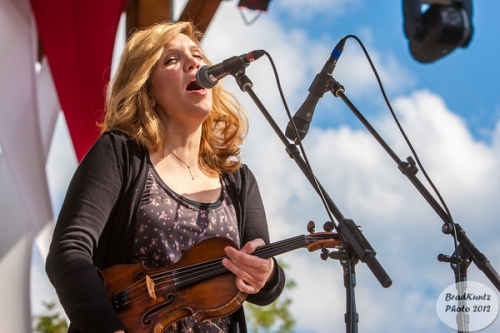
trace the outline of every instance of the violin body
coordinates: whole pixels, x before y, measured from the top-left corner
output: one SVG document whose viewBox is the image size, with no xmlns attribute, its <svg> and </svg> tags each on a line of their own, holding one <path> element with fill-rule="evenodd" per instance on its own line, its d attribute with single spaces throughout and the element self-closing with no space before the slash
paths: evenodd
<svg viewBox="0 0 500 333">
<path fill-rule="evenodd" d="M 188 250 L 184 251 L 179 261 L 167 267 L 157 268 L 147 268 L 141 263 L 112 266 L 102 272 L 108 293 L 108 297 L 112 300 L 118 315 L 130 333 L 161 333 L 171 324 L 186 317 L 193 316 L 199 321 L 226 316 L 237 310 L 245 301 L 247 294 L 241 292 L 236 286 L 236 276 L 228 270 L 222 269 L 221 259 L 226 256 L 224 249 L 227 246 L 237 247 L 232 241 L 226 238 L 218 237 L 204 240 Z M 197 276 L 208 270 L 212 270 L 213 265 L 203 268 L 201 273 L 197 268 L 201 262 L 213 262 L 221 272 L 198 281 Z M 186 271 L 186 267 L 193 272 L 182 273 L 185 275 L 192 275 L 194 282 L 182 287 L 176 286 L 176 277 L 179 271 Z M 155 285 L 148 288 L 148 283 L 151 279 Z M 122 295 L 125 290 L 126 296 Z"/>
<path fill-rule="evenodd" d="M 224 248 L 228 246 L 237 247 L 230 239 L 223 237 L 213 237 L 202 241 L 182 253 L 181 258 L 175 264 L 158 268 L 148 268 L 142 263 L 119 265 L 112 266 L 102 272 L 108 295 L 119 317 L 130 333 L 162 333 L 171 324 L 181 319 L 192 316 L 201 321 L 230 315 L 240 307 L 248 296 L 236 287 L 236 276 L 222 265 L 222 259 L 227 257 Z M 310 252 L 326 248 L 340 248 L 343 244 L 336 233 L 322 232 L 298 236 L 259 247 L 251 254 L 263 258 L 268 258 L 303 247 L 308 248 Z"/>
</svg>

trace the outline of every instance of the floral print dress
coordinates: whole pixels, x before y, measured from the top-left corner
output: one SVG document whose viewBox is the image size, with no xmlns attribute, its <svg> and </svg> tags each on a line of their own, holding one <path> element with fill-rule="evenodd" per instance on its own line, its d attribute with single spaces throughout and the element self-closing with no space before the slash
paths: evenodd
<svg viewBox="0 0 500 333">
<path fill-rule="evenodd" d="M 231 239 L 236 245 L 240 246 L 239 234 L 237 228 L 237 220 L 235 210 L 224 184 L 221 179 L 222 186 L 221 197 L 214 203 L 201 203 L 182 197 L 170 189 L 157 174 L 154 168 L 150 167 L 145 188 L 142 195 L 141 204 L 137 216 L 137 227 L 132 254 L 134 260 L 143 262 L 150 267 L 161 267 L 171 265 L 180 259 L 182 251 L 190 248 L 201 240 L 212 237 L 225 237 Z M 227 332 L 230 324 L 229 317 L 225 317 L 199 323 L 193 316 L 172 324 L 165 332 L 172 333 L 214 333 Z"/>
</svg>

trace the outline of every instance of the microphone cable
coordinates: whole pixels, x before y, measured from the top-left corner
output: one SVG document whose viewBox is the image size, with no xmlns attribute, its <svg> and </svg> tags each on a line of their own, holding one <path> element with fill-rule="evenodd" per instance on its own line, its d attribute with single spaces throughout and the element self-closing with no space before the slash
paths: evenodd
<svg viewBox="0 0 500 333">
<path fill-rule="evenodd" d="M 368 61 L 377 81 L 384 99 L 399 130 L 413 155 L 417 165 L 421 169 L 422 173 L 438 198 L 448 218 L 448 221 L 452 228 L 451 232 L 453 236 L 456 257 L 460 255 L 458 248 L 458 237 L 452 215 L 444 199 L 428 174 L 419 157 L 393 109 L 379 75 L 370 57 L 368 52 L 360 39 L 354 35 L 347 35 L 344 39 L 346 40 L 351 38 L 356 40 L 362 49 L 365 56 Z M 333 227 L 338 233 L 338 227 L 333 216 L 316 177 L 315 176 L 302 143 L 302 141 L 298 136 L 294 144 L 299 147 L 300 152 L 303 156 L 309 177 L 313 180 L 313 186 L 319 195 L 330 219 Z M 268 59 L 273 71 L 280 96 L 288 118 L 297 134 L 297 129 L 292 119 L 293 118 L 290 111 L 285 97 L 282 88 L 278 72 L 271 55 L 265 50 L 264 54 Z M 458 272 L 458 276 L 461 276 L 460 269 L 460 265 L 457 265 Z"/>
<path fill-rule="evenodd" d="M 449 233 L 453 233 L 454 245 L 456 256 L 459 256 L 458 245 L 458 237 L 452 215 L 445 201 L 437 188 L 431 179 L 420 160 L 417 153 L 412 144 L 393 109 L 391 104 L 388 98 L 378 73 L 365 47 L 360 39 L 354 35 L 347 35 L 345 39 L 351 38 L 357 41 L 369 63 L 379 86 L 384 99 L 393 118 L 404 139 L 413 155 L 416 162 L 424 176 L 438 198 L 448 218 L 448 222 L 453 229 Z M 458 272 L 458 276 L 461 276 L 459 263 L 457 266 Z"/>
<path fill-rule="evenodd" d="M 300 153 L 304 156 L 303 157 L 307 170 L 308 176 L 312 181 L 312 185 L 313 187 L 319 195 L 322 203 L 326 210 L 328 216 L 330 220 L 332 226 L 337 232 L 340 236 L 341 233 L 329 207 L 328 203 L 321 188 L 309 162 L 307 155 L 303 146 L 302 141 L 298 136 L 297 139 L 292 145 L 299 146 Z M 282 89 L 280 78 L 274 62 L 271 55 L 266 51 L 264 51 L 264 54 L 268 59 L 272 68 L 275 77 L 277 88 L 288 118 L 292 125 L 294 129 L 295 133 L 297 133 L 297 129 L 292 119 L 292 116 Z M 341 238 L 340 238 L 343 243 L 345 241 Z"/>
</svg>

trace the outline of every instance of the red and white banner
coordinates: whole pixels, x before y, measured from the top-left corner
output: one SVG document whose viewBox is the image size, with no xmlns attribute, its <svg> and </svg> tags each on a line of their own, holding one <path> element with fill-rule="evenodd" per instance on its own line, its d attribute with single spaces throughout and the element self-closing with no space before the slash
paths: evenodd
<svg viewBox="0 0 500 333">
<path fill-rule="evenodd" d="M 99 134 L 96 123 L 103 110 L 105 86 L 109 80 L 116 31 L 126 0 L 105 1 L 97 0 L 0 0 L 0 211 L 2 231 L 0 235 L 0 274 L 5 277 L 0 292 L 4 296 L 0 302 L 0 321 L 5 332 L 32 332 L 32 321 L 30 299 L 30 270 L 32 266 L 32 248 L 34 238 L 43 258 L 46 254 L 54 221 L 46 171 L 47 160 L 58 116 L 63 110 L 77 158 L 81 160 Z M 46 57 L 37 65 L 39 39 Z"/>
</svg>

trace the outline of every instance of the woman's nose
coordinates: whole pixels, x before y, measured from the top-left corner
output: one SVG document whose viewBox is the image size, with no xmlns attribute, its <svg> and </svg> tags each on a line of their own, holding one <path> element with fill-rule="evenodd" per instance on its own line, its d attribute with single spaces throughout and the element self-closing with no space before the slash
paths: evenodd
<svg viewBox="0 0 500 333">
<path fill-rule="evenodd" d="M 202 64 L 203 60 L 193 56 L 189 56 L 188 59 L 186 67 L 187 70 L 198 69 L 202 66 Z"/>
</svg>

